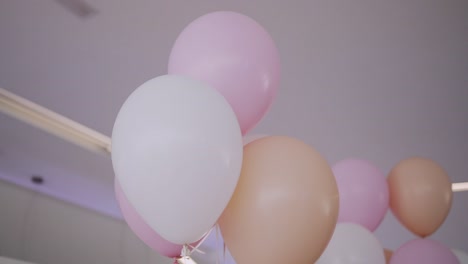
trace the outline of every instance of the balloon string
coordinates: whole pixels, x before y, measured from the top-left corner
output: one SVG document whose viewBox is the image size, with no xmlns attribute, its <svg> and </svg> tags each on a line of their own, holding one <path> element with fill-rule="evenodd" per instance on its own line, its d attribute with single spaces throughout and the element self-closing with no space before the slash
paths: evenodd
<svg viewBox="0 0 468 264">
<path fill-rule="evenodd" d="M 216 248 L 218 248 L 219 242 L 220 241 L 219 236 L 219 225 L 217 225 L 215 226 L 216 230 Z M 216 264 L 219 264 L 220 259 L 219 252 L 220 251 L 216 250 Z"/>
<path fill-rule="evenodd" d="M 223 263 L 225 264 L 226 262 L 226 245 L 223 239 Z"/>
<path fill-rule="evenodd" d="M 184 252 L 184 248 L 186 248 L 188 251 L 188 255 L 185 255 L 185 256 L 189 256 L 191 253 L 196 252 L 203 254 L 205 254 L 205 252 L 199 249 L 200 245 L 205 241 L 212 231 L 213 229 L 214 228 L 210 229 L 204 237 L 199 241 L 195 247 L 194 247 L 191 245 L 187 245 L 187 244 L 183 246 L 182 252 Z M 188 249 L 191 248 L 191 251 Z"/>
<path fill-rule="evenodd" d="M 224 241 L 225 240 L 222 240 L 223 250 L 223 262 L 221 263 L 225 264 L 226 262 L 226 245 Z M 217 226 L 218 230 L 217 228 L 218 233 L 216 234 L 219 234 L 221 236 L 220 226 L 218 224 Z"/>
<path fill-rule="evenodd" d="M 181 253 L 181 257 L 185 257 L 190 256 L 191 252 L 190 249 L 189 249 L 187 244 L 183 245 Z"/>
</svg>

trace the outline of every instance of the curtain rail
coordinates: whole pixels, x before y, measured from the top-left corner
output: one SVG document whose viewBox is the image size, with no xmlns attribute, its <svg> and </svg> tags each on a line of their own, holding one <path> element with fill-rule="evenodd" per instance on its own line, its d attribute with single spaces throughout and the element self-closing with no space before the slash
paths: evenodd
<svg viewBox="0 0 468 264">
<path fill-rule="evenodd" d="M 111 154 L 111 138 L 79 123 L 52 111 L 37 104 L 1 88 L 0 89 L 0 111 L 17 119 L 48 132 L 89 150 L 107 155 Z M 468 182 L 452 183 L 452 190 L 455 192 L 468 191 Z"/>
</svg>

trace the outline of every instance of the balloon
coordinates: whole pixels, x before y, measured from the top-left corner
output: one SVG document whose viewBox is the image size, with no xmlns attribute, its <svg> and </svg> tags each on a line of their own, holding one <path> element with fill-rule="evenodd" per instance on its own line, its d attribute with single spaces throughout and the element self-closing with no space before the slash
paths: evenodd
<svg viewBox="0 0 468 264">
<path fill-rule="evenodd" d="M 367 229 L 357 224 L 351 223 L 338 223 L 332 238 L 324 252 L 316 263 L 317 264 L 385 264 L 386 260 L 384 255 L 384 251 L 378 239 L 374 235 L 374 234 Z"/>
<path fill-rule="evenodd" d="M 460 263 L 461 264 L 468 264 L 468 254 L 460 250 L 456 249 L 452 249 L 452 253 L 456 256 Z"/>
<path fill-rule="evenodd" d="M 136 89 L 124 103 L 116 119 L 112 135 L 112 161 L 115 173 L 127 198 L 145 222 L 163 238 L 175 244 L 187 244 L 198 240 L 214 225 L 229 201 L 235 188 L 240 174 L 243 150 L 242 137 L 235 115 L 223 96 L 203 83 L 181 76 L 167 75 L 152 79 Z"/>
<path fill-rule="evenodd" d="M 244 264 L 253 263 L 283 264 L 288 263 L 313 263 L 320 255 L 325 248 L 332 235 L 337 219 L 339 198 L 336 184 L 331 169 L 324 158 L 315 150 L 301 141 L 289 137 L 269 136 L 255 141 L 245 146 L 242 170 L 238 185 L 232 198 L 219 220 L 219 224 L 225 243 L 236 262 Z"/>
<path fill-rule="evenodd" d="M 376 229 L 382 221 L 388 209 L 389 203 L 389 194 L 388 187 L 385 175 L 376 167 L 369 162 L 364 160 L 352 159 L 347 159 L 337 163 L 332 169 L 336 179 L 339 191 L 340 199 L 340 204 L 338 222 L 347 222 L 359 224 L 372 231 Z"/>
<path fill-rule="evenodd" d="M 244 136 L 243 140 L 244 146 L 254 141 L 262 138 L 267 136 L 268 135 L 260 134 L 252 134 L 254 135 L 250 135 Z"/>
<path fill-rule="evenodd" d="M 409 230 L 419 236 L 424 237 L 428 236 L 435 232 L 442 224 L 446 218 L 450 210 L 452 202 L 452 192 L 450 179 L 442 167 L 433 161 L 421 158 L 411 158 L 402 161 L 391 170 L 388 177 L 388 181 L 390 193 L 390 206 L 397 219 Z"/>
<path fill-rule="evenodd" d="M 388 249 L 384 249 L 384 253 L 386 261 L 387 264 L 390 263 L 391 258 L 393 254 L 393 251 L 392 251 Z"/>
<path fill-rule="evenodd" d="M 384 251 L 385 259 L 385 263 L 389 264 L 393 254 L 393 251 L 389 250 L 391 249 L 386 249 L 385 247 Z"/>
<path fill-rule="evenodd" d="M 427 239 L 414 239 L 404 244 L 398 249 L 394 253 L 391 259 L 390 264 L 413 264 L 417 263 L 432 264 L 458 264 L 460 263 L 457 258 L 452 252 L 451 250 L 439 242 Z"/>
<path fill-rule="evenodd" d="M 164 239 L 147 225 L 144 221 L 138 214 L 128 201 L 125 196 L 117 180 L 116 180 L 114 185 L 116 198 L 120 207 L 123 216 L 128 225 L 138 238 L 140 238 L 144 243 L 157 252 L 162 255 L 168 257 L 172 258 L 180 256 L 182 248 L 182 245 L 174 244 Z"/>
<path fill-rule="evenodd" d="M 206 82 L 219 91 L 229 102 L 237 116 L 243 134 L 245 134 L 258 123 L 268 110 L 277 92 L 280 79 L 280 61 L 278 51 L 271 37 L 262 26 L 249 17 L 233 12 L 215 12 L 200 17 L 187 26 L 178 37 L 170 54 L 168 70 L 169 74 L 186 75 Z"/>
</svg>

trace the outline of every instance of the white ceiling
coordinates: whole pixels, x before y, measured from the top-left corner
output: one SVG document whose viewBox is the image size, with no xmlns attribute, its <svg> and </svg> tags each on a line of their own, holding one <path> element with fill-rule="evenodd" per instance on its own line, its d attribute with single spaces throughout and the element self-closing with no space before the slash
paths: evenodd
<svg viewBox="0 0 468 264">
<path fill-rule="evenodd" d="M 154 1 L 146 0 L 130 1 L 88 0 L 99 12 L 88 19 L 78 18 L 52 0 L 11 0 L 0 2 L 0 86 L 110 136 L 115 116 L 120 106 L 133 89 L 152 77 L 165 74 L 171 45 L 183 27 L 199 16 L 215 10 L 229 10 L 241 12 L 254 18 L 266 27 L 276 41 L 281 53 L 283 72 L 281 89 L 271 111 L 255 131 L 268 134 L 282 134 L 297 137 L 314 146 L 332 163 L 347 157 L 357 157 L 369 159 L 386 171 L 403 158 L 419 155 L 435 159 L 445 167 L 454 182 L 468 181 L 468 2 L 464 0 L 350 1 L 327 0 L 305 1 L 221 1 L 211 0 L 189 1 Z M 41 174 L 47 179 L 41 190 L 54 196 L 118 217 L 119 213 L 113 197 L 113 174 L 109 158 L 86 151 L 6 116 L 0 115 L 0 177 L 28 187 L 31 174 Z M 456 193 L 452 213 L 435 237 L 450 246 L 468 250 L 468 209 L 468 193 Z M 411 237 L 390 214 L 376 233 L 387 247 L 394 248 Z"/>
</svg>

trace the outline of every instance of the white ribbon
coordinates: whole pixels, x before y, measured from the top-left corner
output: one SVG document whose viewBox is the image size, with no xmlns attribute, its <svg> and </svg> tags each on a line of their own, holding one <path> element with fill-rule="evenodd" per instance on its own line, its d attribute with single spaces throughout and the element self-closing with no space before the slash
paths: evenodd
<svg viewBox="0 0 468 264">
<path fill-rule="evenodd" d="M 201 254 L 205 254 L 206 253 L 198 248 L 202 245 L 202 244 L 207 238 L 210 234 L 212 232 L 213 228 L 209 230 L 203 238 L 203 239 L 200 240 L 195 247 L 191 245 L 187 244 L 184 245 L 182 249 L 181 255 L 182 257 L 189 256 L 194 252 L 197 252 Z"/>
</svg>

